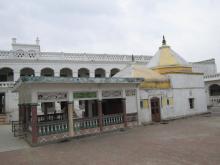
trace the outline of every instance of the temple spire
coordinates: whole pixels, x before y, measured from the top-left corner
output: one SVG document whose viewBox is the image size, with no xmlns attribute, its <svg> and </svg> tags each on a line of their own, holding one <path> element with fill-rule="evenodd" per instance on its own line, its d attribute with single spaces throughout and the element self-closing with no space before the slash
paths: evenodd
<svg viewBox="0 0 220 165">
<path fill-rule="evenodd" d="M 166 41 L 164 36 L 163 34 L 162 46 L 166 45 Z"/>
</svg>

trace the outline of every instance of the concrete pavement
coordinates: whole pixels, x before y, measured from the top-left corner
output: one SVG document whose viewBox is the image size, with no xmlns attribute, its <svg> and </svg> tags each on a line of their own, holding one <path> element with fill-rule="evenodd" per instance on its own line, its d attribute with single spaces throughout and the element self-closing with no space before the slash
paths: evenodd
<svg viewBox="0 0 220 165">
<path fill-rule="evenodd" d="M 11 131 L 11 125 L 0 125 L 0 152 L 15 150 L 26 148 L 29 148 L 29 146 L 22 138 L 14 137 L 12 132 Z"/>
<path fill-rule="evenodd" d="M 192 117 L 168 122 L 168 124 L 158 124 L 139 127 L 120 132 L 116 132 L 95 136 L 72 140 L 68 142 L 54 144 L 33 148 L 28 148 L 20 150 L 5 152 L 1 152 L 0 155 L 1 165 L 5 165 L 22 164 L 22 165 L 39 164 L 56 164 L 63 165 L 67 164 L 82 165 L 162 165 L 220 165 L 220 115 L 216 114 Z"/>
</svg>

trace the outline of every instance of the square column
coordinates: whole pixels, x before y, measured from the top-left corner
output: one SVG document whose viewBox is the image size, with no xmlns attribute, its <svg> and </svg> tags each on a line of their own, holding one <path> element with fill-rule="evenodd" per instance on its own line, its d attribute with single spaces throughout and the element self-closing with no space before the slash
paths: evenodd
<svg viewBox="0 0 220 165">
<path fill-rule="evenodd" d="M 25 128 L 28 129 L 29 121 L 29 112 L 30 114 L 29 105 L 27 104 L 24 105 L 25 111 Z"/>
<path fill-rule="evenodd" d="M 124 98 L 122 98 L 122 103 L 123 115 L 124 127 L 127 127 L 127 121 L 126 108 L 126 99 Z"/>
<path fill-rule="evenodd" d="M 89 76 L 89 77 L 94 78 L 95 76 L 95 75 L 94 71 L 90 71 Z"/>
<path fill-rule="evenodd" d="M 21 114 L 22 116 L 22 104 L 18 104 L 18 109 L 19 107 L 18 111 L 19 115 L 18 113 L 18 121 L 21 122 L 22 121 L 21 117 L 22 119 Z"/>
<path fill-rule="evenodd" d="M 38 137 L 37 121 L 37 104 L 30 104 L 31 114 L 32 117 L 31 118 L 32 134 L 32 144 L 36 144 L 38 139 L 37 137 Z"/>
<path fill-rule="evenodd" d="M 103 119 L 102 106 L 102 100 L 98 100 L 97 102 L 98 112 L 99 123 L 100 131 L 101 133 L 103 130 Z"/>
<path fill-rule="evenodd" d="M 69 137 L 73 137 L 74 135 L 73 120 L 73 116 L 74 106 L 74 102 L 68 102 L 68 121 L 69 133 Z"/>
<path fill-rule="evenodd" d="M 25 109 L 23 108 L 25 108 L 23 104 L 19 104 L 18 107 L 19 105 L 19 121 L 20 123 L 24 123 L 25 114 L 24 111 Z"/>
</svg>

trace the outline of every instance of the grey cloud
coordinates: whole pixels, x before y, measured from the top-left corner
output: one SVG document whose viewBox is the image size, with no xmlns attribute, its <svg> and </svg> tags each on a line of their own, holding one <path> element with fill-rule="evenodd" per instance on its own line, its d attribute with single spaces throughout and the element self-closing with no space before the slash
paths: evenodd
<svg viewBox="0 0 220 165">
<path fill-rule="evenodd" d="M 1 22 L 0 31 L 0 49 L 10 49 L 10 42 L 11 37 L 17 37 L 20 42 L 34 42 L 35 37 L 40 36 L 42 51 L 60 51 L 83 52 L 129 54 L 140 54 L 153 55 L 161 43 L 161 35 L 165 35 L 169 44 L 181 55 L 188 61 L 197 61 L 209 58 L 216 58 L 218 66 L 220 63 L 219 53 L 220 39 L 220 23 L 218 20 L 220 13 L 220 2 L 216 0 L 203 0 L 199 1 L 193 0 L 157 0 L 113 0 L 109 1 L 105 0 L 62 0 L 64 1 L 44 0 L 33 1 L 27 0 L 19 1 L 15 0 L 7 1 L 0 1 L 0 18 Z"/>
</svg>

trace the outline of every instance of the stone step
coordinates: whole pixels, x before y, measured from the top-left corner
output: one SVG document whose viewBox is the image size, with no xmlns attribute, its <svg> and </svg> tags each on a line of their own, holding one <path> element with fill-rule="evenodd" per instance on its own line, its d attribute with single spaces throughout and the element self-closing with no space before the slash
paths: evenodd
<svg viewBox="0 0 220 165">
<path fill-rule="evenodd" d="M 5 124 L 7 124 L 6 121 L 7 116 L 4 114 L 0 114 L 0 125 Z"/>
</svg>

